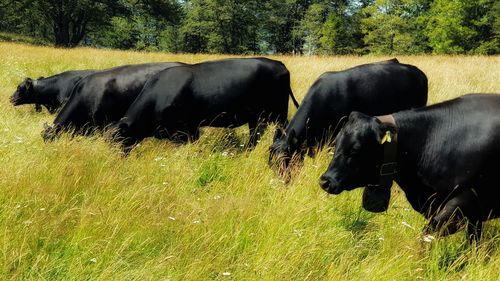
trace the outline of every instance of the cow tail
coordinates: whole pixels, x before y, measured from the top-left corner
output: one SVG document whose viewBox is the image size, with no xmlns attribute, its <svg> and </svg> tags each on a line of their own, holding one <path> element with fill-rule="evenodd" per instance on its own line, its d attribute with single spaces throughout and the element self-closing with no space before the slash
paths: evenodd
<svg viewBox="0 0 500 281">
<path fill-rule="evenodd" d="M 292 91 L 290 90 L 289 94 L 291 98 L 293 103 L 294 103 L 295 107 L 298 108 L 299 106 L 299 104 L 295 98 Z"/>
</svg>

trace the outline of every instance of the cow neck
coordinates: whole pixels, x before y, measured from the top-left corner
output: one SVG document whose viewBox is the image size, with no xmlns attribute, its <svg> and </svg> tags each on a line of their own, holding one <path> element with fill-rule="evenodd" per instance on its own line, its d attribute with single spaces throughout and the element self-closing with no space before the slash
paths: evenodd
<svg viewBox="0 0 500 281">
<path fill-rule="evenodd" d="M 35 107 L 37 111 L 41 111 L 41 105 L 43 105 L 43 101 L 41 99 L 42 95 L 39 94 L 40 91 L 42 87 L 40 87 L 40 84 L 38 80 L 33 80 L 32 85 L 33 89 L 32 93 L 33 97 L 32 100 L 35 105 Z"/>
<path fill-rule="evenodd" d="M 303 143 L 306 138 L 307 131 L 307 127 L 309 120 L 306 119 L 301 116 L 297 116 L 292 119 L 287 127 L 285 132 L 288 145 L 289 144 L 291 144 L 292 138 L 291 140 L 292 132 L 293 130 L 294 132 L 294 137 L 297 138 L 297 142 L 294 146 L 293 152 L 299 151 L 303 145 Z"/>
<path fill-rule="evenodd" d="M 41 83 L 37 80 L 33 80 L 33 90 L 34 100 L 39 104 L 44 104 L 45 102 L 45 95 L 40 92 L 46 92 L 46 88 L 45 84 Z"/>
<path fill-rule="evenodd" d="M 48 78 L 44 78 L 43 81 L 35 80 L 33 82 L 34 91 L 36 104 L 47 106 L 45 107 L 55 106 L 57 98 L 59 91 L 55 86 L 53 81 Z"/>
<path fill-rule="evenodd" d="M 383 157 L 379 172 L 379 180 L 378 187 L 387 189 L 391 187 L 394 179 L 394 176 L 397 172 L 397 143 L 398 145 L 397 133 L 390 135 L 391 140 L 383 142 Z M 396 127 L 395 118 L 392 115 L 376 116 L 376 118 L 382 123 L 389 124 Z"/>
</svg>

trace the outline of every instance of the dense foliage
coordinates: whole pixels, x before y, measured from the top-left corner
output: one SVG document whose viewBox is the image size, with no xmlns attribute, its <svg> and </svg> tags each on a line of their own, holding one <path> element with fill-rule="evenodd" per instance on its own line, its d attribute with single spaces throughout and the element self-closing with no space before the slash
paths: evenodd
<svg viewBox="0 0 500 281">
<path fill-rule="evenodd" d="M 411 54 L 428 53 L 451 54 L 500 54 L 500 0 L 276 0 L 33 0 L 0 0 L 0 31 L 32 36 L 52 41 L 56 46 L 67 47 L 82 45 L 112 48 L 146 50 L 157 50 L 173 52 L 245 54 L 272 53 L 337 54 Z"/>
</svg>

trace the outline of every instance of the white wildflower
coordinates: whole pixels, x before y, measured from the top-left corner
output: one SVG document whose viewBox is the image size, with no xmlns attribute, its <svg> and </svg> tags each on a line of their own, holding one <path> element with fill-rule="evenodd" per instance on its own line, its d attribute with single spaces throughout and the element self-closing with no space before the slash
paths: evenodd
<svg viewBox="0 0 500 281">
<path fill-rule="evenodd" d="M 89 260 L 89 261 L 93 263 L 96 263 L 97 261 L 98 260 L 94 257 Z"/>
<path fill-rule="evenodd" d="M 294 234 L 298 237 L 301 237 L 303 234 L 303 230 L 295 229 L 293 230 Z"/>
<path fill-rule="evenodd" d="M 223 272 L 222 275 L 225 276 L 231 276 L 231 273 L 229 272 Z"/>
<path fill-rule="evenodd" d="M 435 237 L 431 235 L 427 234 L 428 235 L 424 235 L 422 239 L 424 242 L 431 243 L 434 239 L 435 241 Z"/>
<path fill-rule="evenodd" d="M 411 225 L 404 221 L 403 220 L 402 225 L 409 228 L 414 229 Z"/>
</svg>

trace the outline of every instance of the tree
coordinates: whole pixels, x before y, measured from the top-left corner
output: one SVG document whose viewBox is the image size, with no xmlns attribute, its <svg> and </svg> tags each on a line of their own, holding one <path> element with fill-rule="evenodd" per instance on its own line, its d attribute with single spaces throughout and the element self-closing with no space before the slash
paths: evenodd
<svg viewBox="0 0 500 281">
<path fill-rule="evenodd" d="M 500 52 L 500 1 L 495 1 L 489 13 L 489 17 L 491 22 L 491 40 L 490 38 L 491 51 L 492 52 L 488 54 L 499 54 Z"/>
<path fill-rule="evenodd" d="M 72 47 L 76 46 L 82 41 L 88 30 L 94 26 L 108 24 L 113 15 L 126 13 L 126 10 L 121 0 L 39 0 L 35 1 L 31 0 L 31 7 L 41 15 L 46 23 L 48 23 L 52 29 L 50 34 L 56 47 Z"/>
<path fill-rule="evenodd" d="M 263 27 L 261 33 L 262 40 L 268 42 L 272 52 L 283 53 L 300 53 L 303 45 L 303 36 L 298 36 L 301 21 L 310 5 L 314 2 L 310 0 L 262 0 L 262 7 L 261 18 L 263 23 Z"/>
<path fill-rule="evenodd" d="M 475 31 L 469 27 L 465 25 L 466 16 L 465 5 L 465 1 L 459 0 L 436 0 L 433 4 L 430 13 L 430 18 L 429 23 L 427 26 L 427 35 L 429 38 L 429 43 L 435 53 L 463 53 L 466 51 L 471 49 L 470 42 L 475 35 Z"/>
<path fill-rule="evenodd" d="M 362 36 L 359 23 L 360 19 L 360 10 L 366 6 L 368 1 L 358 2 L 339 0 L 331 1 L 322 0 L 309 6 L 309 7 L 300 23 L 299 34 L 304 40 L 303 48 L 305 52 L 311 54 L 315 53 L 328 54 L 340 54 L 357 53 L 362 46 Z"/>
<path fill-rule="evenodd" d="M 364 9 L 365 18 L 361 20 L 362 26 L 362 30 L 365 35 L 363 40 L 367 46 L 368 51 L 372 53 L 385 54 L 402 54 L 407 53 L 411 54 L 427 52 L 427 39 L 424 34 L 424 30 L 428 7 L 428 0 L 378 0 Z"/>
<path fill-rule="evenodd" d="M 431 7 L 429 20 L 426 31 L 429 40 L 429 44 L 435 53 L 476 53 L 491 54 L 499 52 L 498 39 L 495 35 L 494 25 L 495 21 L 498 17 L 498 13 L 492 13 L 499 4 L 497 0 L 480 0 L 476 1 L 460 0 L 435 0 Z"/>
<path fill-rule="evenodd" d="M 93 27 L 83 41 L 87 44 L 114 48 L 125 49 L 152 50 L 150 51 L 163 50 L 168 50 L 165 44 L 165 30 L 172 30 L 173 25 L 179 28 L 179 23 L 183 16 L 180 3 L 173 0 L 122 0 L 128 12 L 126 15 L 116 15 L 112 17 L 109 24 L 97 25 Z"/>
<path fill-rule="evenodd" d="M 258 51 L 258 33 L 259 25 L 256 14 L 257 6 L 257 1 L 233 0 L 193 0 L 188 3 L 186 7 L 186 16 L 181 29 L 181 33 L 185 46 L 184 50 L 190 52 L 229 53 L 254 53 Z"/>
<path fill-rule="evenodd" d="M 348 24 L 347 26 L 348 19 L 339 14 L 331 13 L 322 28 L 322 36 L 320 40 L 323 52 L 329 54 L 347 54 L 352 52 L 351 38 L 351 34 L 349 33 Z"/>
<path fill-rule="evenodd" d="M 302 49 L 304 53 L 309 55 L 316 54 L 321 47 L 321 43 L 320 40 L 323 34 L 323 26 L 328 16 L 329 11 L 328 6 L 323 3 L 316 3 L 309 6 L 303 18 L 300 22 L 299 26 L 296 30 L 295 36 L 303 39 L 303 44 Z"/>
<path fill-rule="evenodd" d="M 327 54 L 341 54 L 341 55 L 358 52 L 356 50 L 362 46 L 359 21 L 359 11 L 363 6 L 352 5 L 352 2 L 343 0 L 339 0 L 335 1 L 328 1 L 333 2 L 330 14 L 327 19 L 322 28 L 322 36 L 320 40 L 323 52 Z"/>
</svg>

